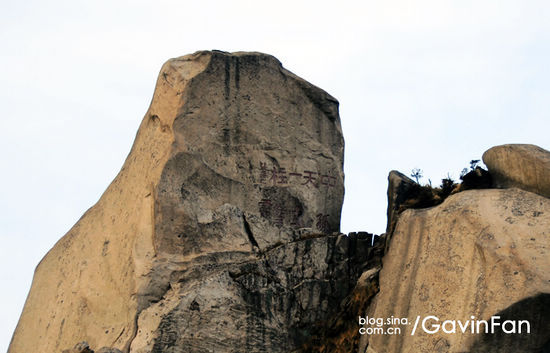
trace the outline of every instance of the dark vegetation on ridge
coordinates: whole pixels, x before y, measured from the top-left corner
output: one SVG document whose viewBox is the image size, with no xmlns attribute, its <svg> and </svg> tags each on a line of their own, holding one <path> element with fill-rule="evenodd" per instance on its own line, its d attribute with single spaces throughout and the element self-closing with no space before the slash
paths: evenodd
<svg viewBox="0 0 550 353">
<path fill-rule="evenodd" d="M 461 173 L 460 177 L 461 183 L 455 182 L 449 174 L 443 179 L 439 187 L 433 187 L 430 180 L 426 185 L 419 184 L 422 177 L 422 170 L 416 168 L 412 170 L 410 176 L 416 180 L 407 191 L 405 196 L 406 200 L 400 206 L 398 213 L 410 208 L 415 209 L 431 207 L 441 204 L 448 196 L 463 191 L 473 189 L 483 189 L 492 187 L 492 178 L 489 171 L 478 166 L 479 160 L 470 160 L 470 168 L 464 168 Z"/>
</svg>

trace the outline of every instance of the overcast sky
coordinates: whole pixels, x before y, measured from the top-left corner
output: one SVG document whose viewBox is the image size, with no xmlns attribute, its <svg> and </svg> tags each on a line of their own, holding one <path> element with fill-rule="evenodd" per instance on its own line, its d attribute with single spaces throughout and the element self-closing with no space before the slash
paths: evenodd
<svg viewBox="0 0 550 353">
<path fill-rule="evenodd" d="M 436 185 L 448 173 L 456 179 L 471 159 L 480 159 L 483 152 L 492 146 L 507 143 L 533 143 L 550 150 L 548 135 L 550 106 L 550 4 L 546 1 L 507 0 L 325 1 L 135 1 L 105 0 L 37 1 L 23 0 L 0 2 L 0 103 L 3 113 L 0 125 L 1 172 L 0 227 L 0 351 L 6 351 L 30 286 L 35 265 L 99 197 L 118 172 L 129 151 L 140 122 L 149 105 L 158 71 L 165 60 L 204 49 L 265 52 L 276 56 L 286 68 L 330 93 L 338 99 L 346 144 L 346 193 L 341 230 L 345 232 L 356 231 L 385 232 L 387 173 L 394 168 L 408 174 L 416 166 Z"/>
</svg>

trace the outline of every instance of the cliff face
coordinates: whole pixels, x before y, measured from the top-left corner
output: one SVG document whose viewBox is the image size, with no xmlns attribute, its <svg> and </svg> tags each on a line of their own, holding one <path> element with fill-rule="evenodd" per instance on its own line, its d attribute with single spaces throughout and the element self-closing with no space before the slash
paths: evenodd
<svg viewBox="0 0 550 353">
<path fill-rule="evenodd" d="M 548 196 L 550 168 L 550 152 L 534 145 L 505 145 L 492 148 L 482 155 L 494 182 L 493 187 L 505 187 L 501 189 L 469 190 L 452 195 L 441 205 L 427 209 L 407 210 L 398 215 L 395 210 L 401 200 L 405 199 L 410 179 L 390 172 L 388 195 L 388 225 L 397 224 L 389 235 L 379 280 L 380 290 L 364 315 L 374 318 L 407 318 L 408 324 L 382 325 L 383 330 L 396 327 L 401 330 L 400 334 L 376 333 L 362 335 L 359 351 L 371 353 L 394 352 L 545 352 L 550 348 L 550 200 Z M 510 319 L 506 327 L 492 327 L 492 318 L 501 324 Z M 520 333 L 517 329 L 523 319 L 530 324 Z M 488 333 L 482 321 L 491 323 Z M 452 321 L 443 329 L 443 323 L 447 320 Z M 459 322 L 467 329 L 461 329 Z"/>
<path fill-rule="evenodd" d="M 102 197 L 54 247 L 38 265 L 30 293 L 9 349 L 10 353 L 37 351 L 59 352 L 85 340 L 95 349 L 106 345 L 126 352 L 239 351 L 289 351 L 302 344 L 308 337 L 313 323 L 321 322 L 337 309 L 337 303 L 350 292 L 362 271 L 368 255 L 369 237 L 348 237 L 338 234 L 343 193 L 343 141 L 336 99 L 286 70 L 274 57 L 258 53 L 226 53 L 213 51 L 197 53 L 168 61 L 162 68 L 151 105 L 141 124 L 133 147 L 121 171 Z"/>
<path fill-rule="evenodd" d="M 518 189 L 465 190 L 450 197 L 442 204 L 431 209 L 406 210 L 400 216 L 380 273 L 380 291 L 368 311 L 361 314 L 376 318 L 408 318 L 410 325 L 391 325 L 386 327 L 399 327 L 402 331 L 399 335 L 377 334 L 362 336 L 362 348 L 368 347 L 367 352 L 538 352 L 550 337 L 549 302 L 544 293 L 550 293 L 550 199 Z M 433 334 L 433 325 L 448 320 L 459 320 L 464 323 L 473 317 L 477 320 L 490 320 L 491 316 L 500 316 L 503 323 L 506 311 L 515 305 L 521 308 L 507 319 L 528 320 L 531 324 L 531 333 L 521 335 L 491 334 L 487 335 L 472 333 L 469 326 L 466 332 L 446 333 L 441 330 Z M 421 320 L 415 334 L 411 335 L 417 315 Z M 427 331 L 423 330 L 422 321 L 429 316 L 437 317 L 440 321 L 429 318 L 426 322 Z"/>
</svg>

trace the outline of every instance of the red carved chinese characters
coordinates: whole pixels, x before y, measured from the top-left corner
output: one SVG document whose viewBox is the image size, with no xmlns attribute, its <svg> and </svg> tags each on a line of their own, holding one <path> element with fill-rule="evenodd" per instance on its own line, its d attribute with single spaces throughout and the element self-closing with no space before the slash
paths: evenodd
<svg viewBox="0 0 550 353">
<path fill-rule="evenodd" d="M 304 171 L 305 174 L 308 174 L 306 175 L 304 175 L 305 182 L 304 182 L 300 185 L 309 185 L 310 183 L 314 186 L 317 187 L 317 184 L 315 183 L 316 179 L 313 175 L 317 174 L 316 172 L 308 171 Z"/>
<path fill-rule="evenodd" d="M 266 163 L 260 162 L 260 175 L 259 179 L 260 183 L 265 183 L 266 179 L 268 174 L 267 167 Z"/>
<path fill-rule="evenodd" d="M 259 212 L 262 218 L 266 219 L 276 226 L 280 228 L 284 226 L 298 227 L 303 226 L 301 223 L 301 217 L 303 213 L 303 207 L 300 201 L 290 193 L 275 187 L 268 187 L 261 190 L 262 194 L 262 197 L 258 203 Z"/>
<path fill-rule="evenodd" d="M 277 225 L 279 228 L 283 226 L 285 217 L 286 209 L 284 204 L 277 203 L 274 207 L 273 221 L 275 225 Z"/>
<path fill-rule="evenodd" d="M 318 188 L 321 186 L 331 188 L 336 186 L 337 178 L 327 173 L 324 174 L 316 171 L 304 170 L 301 172 L 295 170 L 293 171 L 289 171 L 285 168 L 277 166 L 274 166 L 268 169 L 267 162 L 260 162 L 260 171 L 258 180 L 260 184 L 268 184 L 276 186 L 293 185 L 299 185 L 307 187 L 313 187 Z"/>
</svg>

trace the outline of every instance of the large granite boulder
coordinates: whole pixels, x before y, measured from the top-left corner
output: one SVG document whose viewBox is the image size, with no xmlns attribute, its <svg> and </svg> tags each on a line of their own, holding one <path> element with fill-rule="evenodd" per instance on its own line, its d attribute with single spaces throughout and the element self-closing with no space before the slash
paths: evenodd
<svg viewBox="0 0 550 353">
<path fill-rule="evenodd" d="M 371 328 L 381 327 L 385 333 L 372 331 L 362 336 L 358 352 L 378 353 L 479 352 L 541 352 L 544 345 L 550 346 L 550 199 L 519 189 L 513 188 L 464 191 L 450 196 L 441 205 L 426 209 L 409 209 L 401 213 L 392 237 L 388 253 L 383 257 L 383 267 L 380 273 L 380 291 L 367 311 L 356 315 L 376 319 L 406 318 L 408 323 L 399 322 L 388 325 L 364 325 Z M 471 325 L 462 333 L 457 321 L 464 323 L 469 320 L 489 320 L 493 316 L 499 316 L 501 324 L 506 320 L 519 320 L 530 321 L 530 334 L 526 334 L 526 326 L 521 334 L 504 334 L 501 330 L 494 334 L 483 334 L 485 326 L 481 326 L 480 334 L 470 332 Z M 446 320 L 455 320 L 456 333 L 445 333 L 442 328 L 433 333 L 436 324 L 441 324 Z M 387 328 L 400 328 L 400 334 L 388 334 Z M 415 333 L 411 335 L 417 317 L 421 317 Z M 452 330 L 452 324 L 446 324 L 447 331 Z"/>
<path fill-rule="evenodd" d="M 487 166 L 492 176 L 495 186 L 502 188 L 516 187 L 539 194 L 546 197 L 550 197 L 550 152 L 537 146 L 528 144 L 507 144 L 494 147 L 486 151 L 483 155 L 483 161 Z"/>
<path fill-rule="evenodd" d="M 284 69 L 274 57 L 258 53 L 230 53 L 201 52 L 170 60 L 161 69 L 151 105 L 139 128 L 134 145 L 120 172 L 101 198 L 49 252 L 37 267 L 31 289 L 8 353 L 60 352 L 86 340 L 93 347 L 109 347 L 126 352 L 284 352 L 300 346 L 308 336 L 313 323 L 320 323 L 335 311 L 339 302 L 351 291 L 364 268 L 370 240 L 338 235 L 341 209 L 344 192 L 343 159 L 344 145 L 336 100 L 325 92 Z"/>
</svg>

